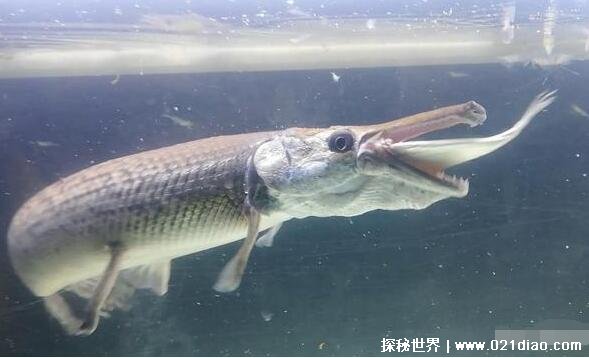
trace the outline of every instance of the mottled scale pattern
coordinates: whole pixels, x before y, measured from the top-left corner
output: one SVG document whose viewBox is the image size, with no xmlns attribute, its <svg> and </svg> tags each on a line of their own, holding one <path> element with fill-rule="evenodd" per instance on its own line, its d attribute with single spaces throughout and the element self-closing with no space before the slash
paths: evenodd
<svg viewBox="0 0 589 358">
<path fill-rule="evenodd" d="M 127 258 L 127 266 L 150 259 L 149 255 L 157 256 L 153 249 L 160 250 L 162 255 L 176 256 L 219 245 L 218 240 L 232 241 L 240 238 L 241 231 L 245 236 L 246 222 L 241 212 L 245 196 L 243 182 L 247 160 L 258 143 L 274 136 L 274 131 L 209 138 L 149 151 L 111 160 L 80 171 L 47 187 L 24 204 L 14 217 L 9 230 L 9 245 L 10 255 L 17 272 L 32 289 L 47 294 L 46 284 L 39 283 L 47 266 L 51 266 L 55 272 L 72 276 L 72 280 L 80 279 L 82 275 L 69 272 L 77 265 L 84 265 L 83 258 L 76 259 L 70 256 L 85 256 L 90 262 L 81 271 L 99 271 L 107 257 L 105 246 L 111 242 L 121 242 L 130 249 Z M 93 256 L 100 257 L 97 264 Z M 59 260 L 68 261 L 61 265 Z"/>
</svg>

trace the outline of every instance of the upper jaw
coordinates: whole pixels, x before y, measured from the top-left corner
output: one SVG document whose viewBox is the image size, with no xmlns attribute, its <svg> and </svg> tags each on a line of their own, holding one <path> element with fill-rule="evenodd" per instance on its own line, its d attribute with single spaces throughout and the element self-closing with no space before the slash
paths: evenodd
<svg viewBox="0 0 589 358">
<path fill-rule="evenodd" d="M 444 174 L 444 165 L 435 161 L 423 160 L 423 158 L 412 158 L 410 154 L 397 152 L 394 144 L 403 143 L 412 143 L 406 141 L 430 132 L 450 127 L 459 124 L 466 124 L 472 127 L 482 124 L 486 119 L 486 109 L 474 101 L 470 101 L 462 104 L 446 107 L 378 125 L 364 127 L 364 132 L 361 136 L 357 157 L 357 164 L 360 169 L 366 168 L 369 163 L 379 162 L 384 163 L 413 185 L 421 187 L 426 190 L 442 193 L 449 196 L 460 197 L 465 196 L 468 192 L 468 180 Z"/>
<path fill-rule="evenodd" d="M 360 145 L 366 144 L 371 141 L 375 142 L 382 139 L 394 143 L 403 142 L 420 136 L 424 134 L 454 126 L 460 124 L 465 124 L 473 127 L 483 124 L 487 117 L 486 112 L 484 107 L 474 101 L 469 101 L 461 104 L 444 107 L 391 121 L 379 124 L 364 126 L 353 126 L 349 128 L 359 134 L 360 141 Z"/>
</svg>

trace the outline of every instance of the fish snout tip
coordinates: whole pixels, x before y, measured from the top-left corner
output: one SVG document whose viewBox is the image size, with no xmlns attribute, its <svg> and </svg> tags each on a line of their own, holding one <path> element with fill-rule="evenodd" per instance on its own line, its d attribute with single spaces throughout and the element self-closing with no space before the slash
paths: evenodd
<svg viewBox="0 0 589 358">
<path fill-rule="evenodd" d="M 465 103 L 465 111 L 464 116 L 470 126 L 473 127 L 480 125 L 487 119 L 486 109 L 476 101 L 472 100 Z"/>
</svg>

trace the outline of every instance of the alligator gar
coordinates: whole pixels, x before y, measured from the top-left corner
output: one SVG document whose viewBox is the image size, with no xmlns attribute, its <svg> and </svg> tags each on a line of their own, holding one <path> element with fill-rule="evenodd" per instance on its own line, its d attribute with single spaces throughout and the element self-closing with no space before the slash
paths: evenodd
<svg viewBox="0 0 589 358">
<path fill-rule="evenodd" d="M 71 334 L 90 335 L 97 327 L 100 317 L 115 309 L 124 308 L 135 289 L 149 289 L 160 296 L 167 292 L 172 259 L 246 238 L 239 250 L 220 273 L 214 288 L 222 292 L 235 290 L 239 285 L 251 251 L 261 231 L 270 229 L 258 239 L 260 246 L 269 246 L 283 222 L 293 218 L 340 216 L 350 217 L 374 210 L 422 209 L 445 198 L 465 196 L 468 192 L 468 180 L 445 174 L 445 169 L 490 153 L 514 139 L 533 118 L 555 99 L 552 92 L 538 95 L 512 128 L 492 137 L 439 140 L 411 140 L 423 134 L 461 124 L 473 127 L 483 123 L 487 117 L 485 108 L 473 101 L 446 107 L 379 124 L 362 126 L 335 126 L 327 128 L 291 128 L 286 130 L 222 136 L 198 140 L 118 158 L 84 169 L 45 188 L 26 202 L 14 216 L 8 231 L 8 253 L 16 273 L 33 294 L 42 297 L 48 312 Z M 86 300 L 84 312 L 74 312 L 71 297 L 76 295 Z"/>
</svg>

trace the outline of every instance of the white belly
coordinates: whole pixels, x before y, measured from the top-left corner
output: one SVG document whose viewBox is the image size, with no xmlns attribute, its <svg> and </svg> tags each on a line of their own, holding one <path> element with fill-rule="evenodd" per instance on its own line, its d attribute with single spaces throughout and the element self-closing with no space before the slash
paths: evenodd
<svg viewBox="0 0 589 358">
<path fill-rule="evenodd" d="M 66 244 L 62 243 L 58 251 L 50 250 L 40 257 L 28 257 L 23 251 L 24 247 L 19 251 L 19 245 L 11 245 L 11 257 L 13 265 L 26 285 L 38 296 L 49 296 L 68 286 L 87 279 L 99 276 L 104 272 L 110 258 L 110 250 L 103 245 L 97 246 L 97 242 L 79 240 Z M 234 242 L 244 238 L 247 230 L 246 225 L 229 226 L 212 222 L 190 231 L 170 234 L 164 237 L 136 237 L 132 236 L 122 237 L 121 241 L 125 248 L 122 264 L 123 270 L 143 265 L 149 265 L 156 262 L 169 261 L 176 258 Z M 277 215 L 262 217 L 260 232 L 287 219 L 283 216 Z"/>
</svg>

